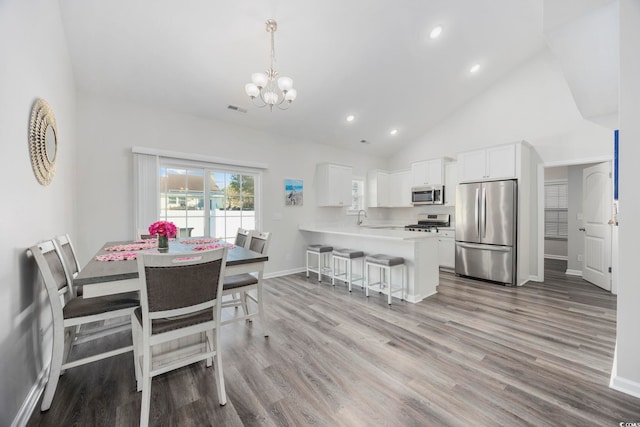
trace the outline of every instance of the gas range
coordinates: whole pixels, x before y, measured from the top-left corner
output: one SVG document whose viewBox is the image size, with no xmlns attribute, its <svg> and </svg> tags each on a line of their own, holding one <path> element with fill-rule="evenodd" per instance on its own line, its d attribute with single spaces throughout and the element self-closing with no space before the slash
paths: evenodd
<svg viewBox="0 0 640 427">
<path fill-rule="evenodd" d="M 438 232 L 438 227 L 448 227 L 450 224 L 450 214 L 419 214 L 417 224 L 411 224 L 405 226 L 405 230 L 409 231 L 432 232 Z"/>
</svg>

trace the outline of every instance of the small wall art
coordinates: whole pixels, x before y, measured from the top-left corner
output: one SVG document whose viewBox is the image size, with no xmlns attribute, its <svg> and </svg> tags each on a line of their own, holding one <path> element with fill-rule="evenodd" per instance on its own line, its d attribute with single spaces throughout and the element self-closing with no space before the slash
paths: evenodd
<svg viewBox="0 0 640 427">
<path fill-rule="evenodd" d="M 303 206 L 303 180 L 295 179 L 284 179 L 285 193 L 285 206 Z"/>
</svg>

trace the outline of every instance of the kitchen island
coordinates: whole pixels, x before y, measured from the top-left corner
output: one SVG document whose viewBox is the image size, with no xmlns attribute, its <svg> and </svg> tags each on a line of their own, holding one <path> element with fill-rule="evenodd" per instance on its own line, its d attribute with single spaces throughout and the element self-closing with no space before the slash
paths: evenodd
<svg viewBox="0 0 640 427">
<path fill-rule="evenodd" d="M 364 251 L 365 255 L 380 254 L 404 257 L 407 273 L 405 284 L 405 300 L 415 303 L 436 293 L 439 282 L 438 249 L 438 235 L 433 233 L 406 231 L 400 227 L 370 226 L 348 226 L 313 224 L 305 224 L 299 226 L 307 244 L 321 244 L 330 245 L 336 248 L 350 248 Z M 393 276 L 394 284 L 401 278 Z"/>
</svg>

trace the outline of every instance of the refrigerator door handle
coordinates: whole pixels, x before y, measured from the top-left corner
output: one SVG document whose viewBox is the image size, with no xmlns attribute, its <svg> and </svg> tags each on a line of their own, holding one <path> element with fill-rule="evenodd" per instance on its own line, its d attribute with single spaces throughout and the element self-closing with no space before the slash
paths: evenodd
<svg viewBox="0 0 640 427">
<path fill-rule="evenodd" d="M 486 187 L 485 189 L 483 185 L 482 192 L 482 221 L 483 225 L 482 238 L 486 238 L 486 224 L 487 220 L 486 216 L 487 212 L 486 205 Z"/>
<path fill-rule="evenodd" d="M 456 242 L 456 245 L 462 248 L 473 249 L 477 249 L 493 251 L 500 252 L 509 252 L 513 248 L 509 246 L 498 246 L 494 245 L 476 244 L 470 243 Z"/>
<path fill-rule="evenodd" d="M 479 238 L 480 234 L 480 230 L 479 209 L 479 188 L 476 188 L 475 193 L 475 210 L 474 208 L 475 215 L 475 220 L 476 228 L 478 235 Z"/>
</svg>

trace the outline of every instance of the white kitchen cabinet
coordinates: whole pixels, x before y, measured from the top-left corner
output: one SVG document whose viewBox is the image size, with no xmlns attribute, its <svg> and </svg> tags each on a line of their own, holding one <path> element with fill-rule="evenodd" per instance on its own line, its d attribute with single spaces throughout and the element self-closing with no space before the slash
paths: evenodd
<svg viewBox="0 0 640 427">
<path fill-rule="evenodd" d="M 352 169 L 353 168 L 349 166 L 326 163 L 321 163 L 316 166 L 316 197 L 318 206 L 334 206 L 339 207 L 351 205 Z"/>
<path fill-rule="evenodd" d="M 389 174 L 389 192 L 388 201 L 390 207 L 412 207 L 411 198 L 411 173 L 410 169 L 405 171 L 397 171 Z"/>
<path fill-rule="evenodd" d="M 368 171 L 367 178 L 367 207 L 389 207 L 389 174 L 387 171 L 377 170 Z"/>
<path fill-rule="evenodd" d="M 444 201 L 445 206 L 455 206 L 456 200 L 456 186 L 458 183 L 458 179 L 457 162 L 449 162 L 445 164 L 445 186 L 444 190 L 445 194 Z"/>
<path fill-rule="evenodd" d="M 459 182 L 514 178 L 516 177 L 516 148 L 515 144 L 508 144 L 460 153 L 458 155 L 458 172 Z"/>
<path fill-rule="evenodd" d="M 455 270 L 455 231 L 451 230 L 440 230 L 438 234 L 438 249 L 439 267 L 447 269 Z"/>
<path fill-rule="evenodd" d="M 434 159 L 432 160 L 428 160 L 412 163 L 411 168 L 412 182 L 412 186 L 435 185 L 442 185 L 444 182 L 444 159 Z"/>
</svg>

